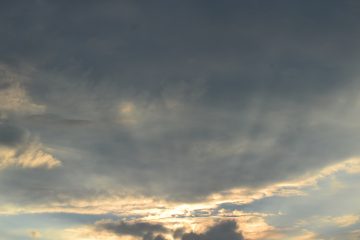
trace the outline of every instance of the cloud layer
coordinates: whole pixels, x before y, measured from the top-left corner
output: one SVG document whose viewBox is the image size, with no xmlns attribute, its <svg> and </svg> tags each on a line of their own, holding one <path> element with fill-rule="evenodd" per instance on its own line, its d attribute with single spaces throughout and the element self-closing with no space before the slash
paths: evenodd
<svg viewBox="0 0 360 240">
<path fill-rule="evenodd" d="M 312 193 L 314 188 L 324 182 L 335 185 L 325 191 L 345 191 L 339 176 L 347 175 L 346 183 L 357 182 L 360 133 L 360 91 L 359 70 L 360 51 L 359 4 L 355 1 L 320 1 L 312 2 L 206 1 L 159 1 L 155 3 L 124 1 L 53 2 L 40 0 L 23 3 L 5 2 L 0 4 L 0 162 L 0 193 L 0 214 L 50 213 L 87 214 L 111 214 L 121 219 L 118 223 L 108 219 L 96 225 L 108 232 L 131 235 L 146 239 L 168 239 L 173 232 L 169 224 L 181 224 L 179 218 L 196 225 L 202 218 L 208 224 L 215 219 L 235 218 L 245 236 L 254 239 L 269 235 L 281 238 L 275 227 L 266 221 L 273 216 L 283 216 L 274 207 L 271 212 L 262 213 L 256 209 L 248 213 L 240 207 L 249 208 L 273 198 L 299 198 Z M 226 221 L 202 231 L 185 230 L 179 239 L 211 240 L 217 238 L 243 239 L 235 223 Z M 356 225 L 359 210 L 348 211 L 307 216 L 306 220 L 330 219 L 346 229 Z M 307 224 L 309 231 L 302 235 L 316 236 Z M 282 231 L 297 236 L 293 228 Z M 352 194 L 351 201 L 358 200 L 357 194 Z M 143 221 L 141 226 L 129 220 Z"/>
<path fill-rule="evenodd" d="M 227 221 L 221 222 L 213 226 L 209 227 L 206 231 L 202 233 L 186 232 L 186 230 L 182 229 L 171 230 L 159 224 L 154 224 L 141 222 L 135 223 L 116 222 L 110 221 L 103 221 L 97 223 L 98 229 L 107 231 L 112 232 L 120 236 L 128 235 L 142 237 L 143 240 L 163 240 L 167 239 L 161 234 L 172 234 L 174 239 L 189 240 L 210 240 L 223 239 L 242 240 L 244 239 L 241 233 L 237 229 L 237 225 L 235 221 Z"/>
</svg>

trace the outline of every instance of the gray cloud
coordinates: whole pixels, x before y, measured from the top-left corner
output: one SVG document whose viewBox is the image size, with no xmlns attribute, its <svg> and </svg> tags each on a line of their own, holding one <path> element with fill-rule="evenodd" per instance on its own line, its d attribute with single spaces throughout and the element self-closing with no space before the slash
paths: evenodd
<svg viewBox="0 0 360 240">
<path fill-rule="evenodd" d="M 9 125 L 11 124 L 1 123 L 0 121 L 0 145 L 10 146 L 14 146 L 19 144 L 24 140 L 26 133 L 24 130 L 15 126 Z"/>
<path fill-rule="evenodd" d="M 184 234 L 181 239 L 184 240 L 216 240 L 220 239 L 243 240 L 244 238 L 241 233 L 238 233 L 236 223 L 232 221 L 226 221 L 214 226 L 210 228 L 204 233 L 203 234 L 189 233 Z"/>
<path fill-rule="evenodd" d="M 62 160 L 63 168 L 50 173 L 18 170 L 13 170 L 1 176 L 0 189 L 8 190 L 9 194 L 1 197 L 3 201 L 36 202 L 77 198 L 90 198 L 108 191 L 122 193 L 124 189 L 135 189 L 142 194 L 186 201 L 198 199 L 214 192 L 240 186 L 256 187 L 291 178 L 310 172 L 343 158 L 359 154 L 359 83 L 358 79 L 359 35 L 357 3 L 332 1 L 312 3 L 278 1 L 274 3 L 242 2 L 230 1 L 226 3 L 181 1 L 170 5 L 164 1 L 155 4 L 121 1 L 79 3 L 42 1 L 30 2 L 20 4 L 2 3 L 0 18 L 1 39 L 0 60 L 27 77 L 21 84 L 25 96 L 33 101 L 37 110 L 27 115 L 7 114 L 6 118 L 15 128 L 26 129 L 52 148 L 56 157 Z M 131 112 L 121 112 L 121 103 L 133 103 Z M 0 137 L 1 141 L 10 143 L 11 138 L 5 134 Z M 0 90 L 8 89 L 10 85 L 6 82 L 0 85 Z M 21 70 L 32 64 L 33 70 L 28 72 Z M 103 185 L 96 184 L 98 179 L 105 179 Z M 46 110 L 38 111 L 39 106 L 46 106 Z"/>
<path fill-rule="evenodd" d="M 171 233 L 172 231 L 160 224 L 153 224 L 144 222 L 132 223 L 127 223 L 122 221 L 118 222 L 104 220 L 104 221 L 97 222 L 96 226 L 98 230 L 103 230 L 111 232 L 120 235 L 118 236 L 129 235 L 141 237 L 145 240 L 161 240 L 165 239 L 160 233 Z M 241 233 L 238 232 L 237 225 L 235 221 L 224 221 L 210 227 L 203 233 L 186 232 L 182 229 L 176 230 L 173 234 L 175 239 L 188 240 L 216 240 L 220 239 L 235 240 L 243 240 L 244 238 Z"/>
<path fill-rule="evenodd" d="M 162 240 L 165 238 L 160 235 L 155 233 L 165 233 L 169 232 L 169 229 L 160 224 L 154 224 L 145 222 L 131 223 L 127 223 L 123 221 L 118 222 L 110 221 L 101 221 L 96 224 L 96 225 L 99 230 L 103 230 L 107 231 L 112 232 L 121 236 L 124 235 L 129 235 L 141 237 L 145 240 Z"/>
</svg>

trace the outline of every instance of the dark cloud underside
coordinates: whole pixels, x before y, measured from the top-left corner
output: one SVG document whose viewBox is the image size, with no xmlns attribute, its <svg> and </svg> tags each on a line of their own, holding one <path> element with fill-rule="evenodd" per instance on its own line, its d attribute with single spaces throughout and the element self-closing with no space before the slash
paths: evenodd
<svg viewBox="0 0 360 240">
<path fill-rule="evenodd" d="M 135 223 L 131 223 L 108 221 L 101 221 L 96 224 L 98 231 L 106 231 L 114 233 L 120 236 L 130 235 L 131 236 L 137 236 L 142 237 L 143 240 L 157 240 L 166 239 L 160 233 L 170 233 L 172 231 L 161 225 L 142 222 Z M 175 239 L 188 240 L 216 240 L 220 239 L 233 240 L 242 240 L 244 239 L 241 233 L 238 232 L 236 222 L 232 221 L 225 221 L 214 225 L 210 227 L 203 233 L 197 233 L 191 232 L 187 233 L 184 229 L 179 229 L 172 233 Z"/>
<path fill-rule="evenodd" d="M 129 191 L 179 200 L 194 200 L 215 192 L 238 186 L 256 187 L 291 178 L 313 171 L 335 161 L 359 154 L 359 82 L 358 78 L 359 42 L 359 4 L 355 1 L 268 1 L 229 1 L 220 4 L 214 1 L 160 1 L 156 2 L 126 1 L 88 2 L 54 1 L 4 1 L 0 10 L 0 60 L 4 65 L 23 76 L 19 83 L 33 103 L 42 106 L 45 110 L 29 114 L 2 110 L 0 144 L 12 145 L 21 140 L 24 129 L 50 147 L 54 156 L 62 161 L 62 168 L 51 172 L 13 169 L 0 174 L 0 190 L 14 189 L 1 201 L 27 202 L 69 199 L 100 195 L 110 191 L 121 193 Z M 5 73 L 0 81 L 0 93 L 8 94 L 10 86 L 18 86 Z M 5 122 L 11 122 L 11 127 L 5 126 Z"/>
</svg>

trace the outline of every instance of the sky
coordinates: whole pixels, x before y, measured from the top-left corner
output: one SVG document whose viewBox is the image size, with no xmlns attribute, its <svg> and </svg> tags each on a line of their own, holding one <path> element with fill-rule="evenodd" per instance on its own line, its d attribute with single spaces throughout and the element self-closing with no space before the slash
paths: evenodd
<svg viewBox="0 0 360 240">
<path fill-rule="evenodd" d="M 0 240 L 277 240 L 360 240 L 360 2 L 355 0 L 271 0 L 221 0 L 157 0 L 153 1 L 109 0 L 103 1 L 3 0 L 0 6 Z"/>
</svg>

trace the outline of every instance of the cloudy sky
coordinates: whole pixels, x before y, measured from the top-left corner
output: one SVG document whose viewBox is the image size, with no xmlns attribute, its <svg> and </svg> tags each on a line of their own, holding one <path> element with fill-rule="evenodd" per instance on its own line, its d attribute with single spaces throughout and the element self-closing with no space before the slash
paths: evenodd
<svg viewBox="0 0 360 240">
<path fill-rule="evenodd" d="M 169 0 L 150 1 L 112 0 L 100 1 L 4 0 L 0 5 L 0 240 L 254 240 L 263 239 L 314 240 L 354 240 L 360 237 L 360 2 L 355 0 L 272 0 L 181 1 Z"/>
</svg>

